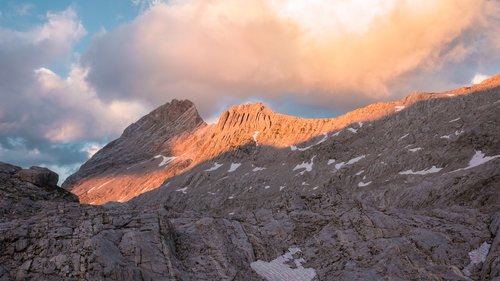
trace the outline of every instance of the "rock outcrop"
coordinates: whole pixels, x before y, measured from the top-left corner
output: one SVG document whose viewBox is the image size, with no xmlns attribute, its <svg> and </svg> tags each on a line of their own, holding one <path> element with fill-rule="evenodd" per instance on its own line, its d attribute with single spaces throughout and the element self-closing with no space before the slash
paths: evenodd
<svg viewBox="0 0 500 281">
<path fill-rule="evenodd" d="M 70 182 L 88 182 L 94 173 L 115 182 L 129 167 L 137 178 L 156 177 L 152 170 L 160 170 L 163 184 L 123 203 L 109 203 L 99 206 L 83 205 L 59 196 L 60 189 L 42 188 L 17 175 L 21 168 L 4 164 L 0 165 L 2 214 L 0 218 L 0 280 L 297 280 L 301 281 L 334 280 L 497 280 L 500 276 L 500 122 L 500 81 L 498 77 L 479 85 L 448 92 L 412 94 L 402 101 L 372 105 L 334 119 L 308 120 L 280 115 L 260 104 L 237 106 L 224 113 L 218 124 L 208 125 L 199 122 L 157 141 L 159 146 L 137 146 L 149 153 L 140 163 L 114 152 L 122 153 L 126 137 L 91 160 L 102 168 L 100 172 L 85 166 Z M 123 187 L 101 184 L 82 191 L 79 199 L 111 201 L 114 195 L 101 191 L 102 197 L 91 197 L 95 189 L 136 194 Z M 31 192 L 42 192 L 46 195 L 31 196 Z M 114 164 L 106 165 L 102 155 Z"/>
<path fill-rule="evenodd" d="M 46 200 L 56 202 L 78 202 L 78 197 L 57 185 L 58 175 L 54 172 L 46 168 L 38 167 L 32 167 L 28 169 L 23 169 L 20 167 L 0 162 L 0 215 L 12 213 L 32 213 L 27 211 L 32 209 L 36 202 L 42 200 Z"/>
</svg>

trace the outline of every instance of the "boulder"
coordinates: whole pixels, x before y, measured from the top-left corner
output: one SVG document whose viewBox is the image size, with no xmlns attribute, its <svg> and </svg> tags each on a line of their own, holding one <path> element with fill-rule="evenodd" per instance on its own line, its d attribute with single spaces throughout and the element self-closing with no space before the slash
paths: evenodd
<svg viewBox="0 0 500 281">
<path fill-rule="evenodd" d="M 58 182 L 59 178 L 58 174 L 48 169 L 49 168 L 37 167 L 36 166 L 29 169 L 22 169 L 16 173 L 17 177 L 22 181 L 29 182 L 35 185 L 43 187 L 56 187 Z"/>
</svg>

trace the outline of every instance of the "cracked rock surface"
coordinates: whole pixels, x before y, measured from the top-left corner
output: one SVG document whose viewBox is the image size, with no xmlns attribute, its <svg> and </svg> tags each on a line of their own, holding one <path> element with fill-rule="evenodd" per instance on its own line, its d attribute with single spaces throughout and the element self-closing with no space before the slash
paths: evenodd
<svg viewBox="0 0 500 281">
<path fill-rule="evenodd" d="M 249 134 L 244 141 L 224 135 L 214 135 L 211 142 L 201 139 L 191 142 L 200 151 L 219 152 L 206 159 L 189 156 L 193 163 L 178 169 L 156 188 L 123 203 L 111 202 L 101 205 L 80 204 L 75 196 L 54 184 L 54 173 L 40 168 L 23 169 L 5 163 L 0 163 L 0 280 L 300 280 L 498 280 L 500 276 L 500 124 L 500 80 L 498 76 L 477 86 L 439 94 L 410 95 L 404 102 L 405 108 L 370 121 L 350 123 L 343 127 L 310 133 L 311 138 L 297 143 L 285 141 L 278 146 L 280 131 L 273 126 L 275 119 L 262 117 L 255 128 L 240 120 L 246 120 L 246 109 L 263 108 L 261 104 L 233 108 L 237 117 L 223 115 L 220 131 L 244 131 Z M 135 159 L 121 155 L 116 159 L 134 166 Z M 180 163 L 176 160 L 165 164 L 161 170 Z M 107 154 L 107 163 L 113 163 L 113 154 Z M 151 163 L 157 168 L 161 158 Z M 234 149 L 220 148 L 227 144 Z"/>
</svg>

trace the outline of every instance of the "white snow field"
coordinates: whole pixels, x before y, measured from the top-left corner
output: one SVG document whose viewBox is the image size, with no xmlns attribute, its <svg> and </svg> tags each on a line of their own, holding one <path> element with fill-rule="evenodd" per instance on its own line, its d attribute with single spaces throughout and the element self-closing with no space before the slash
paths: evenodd
<svg viewBox="0 0 500 281">
<path fill-rule="evenodd" d="M 310 268 L 305 268 L 301 265 L 306 261 L 302 258 L 294 258 L 293 255 L 299 253 L 301 249 L 291 246 L 285 254 L 269 262 L 258 260 L 250 264 L 252 269 L 263 278 L 268 281 L 312 281 L 316 275 L 315 269 Z M 293 269 L 290 263 L 294 264 Z"/>
</svg>

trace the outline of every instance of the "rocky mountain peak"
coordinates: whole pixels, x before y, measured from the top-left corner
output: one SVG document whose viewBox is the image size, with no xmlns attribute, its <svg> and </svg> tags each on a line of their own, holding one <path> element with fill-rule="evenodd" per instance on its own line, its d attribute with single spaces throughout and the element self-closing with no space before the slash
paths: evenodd
<svg viewBox="0 0 500 281">
<path fill-rule="evenodd" d="M 161 160 L 158 155 L 165 157 L 173 156 L 172 146 L 172 142 L 180 136 L 188 134 L 207 125 L 200 116 L 194 104 L 188 100 L 177 100 L 175 99 L 157 108 L 126 128 L 121 136 L 108 144 L 100 150 L 80 168 L 78 172 L 69 177 L 63 184 L 63 187 L 70 189 L 77 184 L 81 179 L 89 176 L 98 174 L 103 177 L 107 175 L 116 174 L 116 170 L 126 170 L 130 165 L 142 162 L 149 159 L 156 159 L 161 162 Z"/>
<path fill-rule="evenodd" d="M 245 104 L 232 106 L 230 109 L 222 113 L 217 125 L 217 130 L 221 131 L 228 130 L 232 128 L 247 129 L 256 129 L 260 128 L 262 129 L 271 125 L 271 118 L 275 113 L 261 102 L 253 104 Z"/>
<path fill-rule="evenodd" d="M 179 100 L 175 99 L 155 109 L 134 123 L 127 127 L 124 131 L 123 136 L 127 137 L 137 132 L 142 132 L 151 130 L 165 125 L 166 124 L 171 124 L 175 123 L 176 126 L 181 127 L 187 127 L 204 123 L 198 112 L 194 103 L 188 100 Z"/>
</svg>

